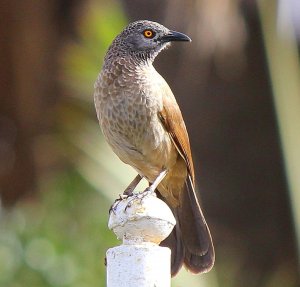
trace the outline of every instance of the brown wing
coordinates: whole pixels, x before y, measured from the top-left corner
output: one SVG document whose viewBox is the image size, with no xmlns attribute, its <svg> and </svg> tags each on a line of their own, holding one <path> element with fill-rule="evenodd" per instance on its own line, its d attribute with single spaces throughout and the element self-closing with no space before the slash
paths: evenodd
<svg viewBox="0 0 300 287">
<path fill-rule="evenodd" d="M 160 111 L 159 116 L 167 132 L 169 133 L 176 148 L 185 161 L 187 165 L 188 171 L 191 176 L 194 185 L 194 169 L 189 140 L 188 134 L 186 128 L 181 112 L 174 96 L 172 92 L 168 86 L 164 86 L 163 105 L 163 109 Z"/>
</svg>

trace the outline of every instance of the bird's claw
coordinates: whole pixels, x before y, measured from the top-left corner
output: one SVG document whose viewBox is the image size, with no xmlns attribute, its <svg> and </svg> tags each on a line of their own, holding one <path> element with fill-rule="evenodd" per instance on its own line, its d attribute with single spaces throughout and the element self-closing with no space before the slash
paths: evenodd
<svg viewBox="0 0 300 287">
<path fill-rule="evenodd" d="M 132 195 L 120 194 L 119 193 L 119 198 L 116 199 L 109 209 L 109 215 L 112 211 L 115 215 L 115 211 L 121 201 L 131 196 Z"/>
<path fill-rule="evenodd" d="M 137 200 L 139 200 L 141 205 L 143 200 L 146 196 L 151 195 L 156 196 L 156 193 L 150 188 L 152 187 L 149 187 L 144 190 L 144 191 L 136 193 L 131 194 L 130 197 L 134 197 L 132 198 L 131 198 L 125 208 L 125 211 L 132 206 L 132 203 Z"/>
<path fill-rule="evenodd" d="M 109 215 L 112 211 L 115 215 L 116 214 L 115 212 L 117 208 L 121 201 L 126 199 L 130 198 L 125 208 L 125 211 L 132 206 L 132 203 L 137 200 L 140 200 L 140 204 L 146 196 L 151 195 L 156 196 L 155 190 L 154 192 L 151 188 L 152 187 L 149 187 L 144 190 L 144 191 L 136 193 L 124 194 L 119 194 L 119 198 L 116 199 L 109 209 Z"/>
</svg>

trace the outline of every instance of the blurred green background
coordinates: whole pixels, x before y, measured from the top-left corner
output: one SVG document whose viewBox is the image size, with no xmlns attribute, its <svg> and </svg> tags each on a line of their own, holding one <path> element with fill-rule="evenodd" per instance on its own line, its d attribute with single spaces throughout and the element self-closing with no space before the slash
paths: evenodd
<svg viewBox="0 0 300 287">
<path fill-rule="evenodd" d="M 216 266 L 209 274 L 194 276 L 183 270 L 172 282 L 172 286 L 252 287 L 300 286 L 299 272 L 300 220 L 300 74 L 299 62 L 300 12 L 298 1 L 196 0 L 144 0 L 103 1 L 99 0 L 16 1 L 2 0 L 0 12 L 0 156 L 0 286 L 11 287 L 36 286 L 66 287 L 105 286 L 105 250 L 119 243 L 107 227 L 109 207 L 135 175 L 134 171 L 120 162 L 103 140 L 97 121 L 93 101 L 93 85 L 101 66 L 105 52 L 113 38 L 131 21 L 141 19 L 157 21 L 172 29 L 187 33 L 194 41 L 189 45 L 176 44 L 158 57 L 154 65 L 168 82 L 179 102 L 189 131 L 202 203 L 216 246 Z"/>
</svg>

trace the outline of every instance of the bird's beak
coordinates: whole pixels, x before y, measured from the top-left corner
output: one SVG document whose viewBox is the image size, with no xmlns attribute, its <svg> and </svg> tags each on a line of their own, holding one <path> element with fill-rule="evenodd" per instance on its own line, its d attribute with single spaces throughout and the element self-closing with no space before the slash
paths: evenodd
<svg viewBox="0 0 300 287">
<path fill-rule="evenodd" d="M 167 34 L 161 37 L 161 39 L 163 42 L 178 41 L 186 41 L 190 42 L 192 41 L 191 38 L 186 35 L 182 33 L 170 30 Z"/>
</svg>

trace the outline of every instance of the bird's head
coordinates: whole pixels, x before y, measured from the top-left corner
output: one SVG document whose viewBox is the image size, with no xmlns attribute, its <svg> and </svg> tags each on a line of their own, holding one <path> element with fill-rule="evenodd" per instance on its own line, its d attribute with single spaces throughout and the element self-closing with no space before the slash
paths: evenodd
<svg viewBox="0 0 300 287">
<path fill-rule="evenodd" d="M 110 48 L 111 52 L 116 53 L 122 55 L 128 54 L 134 57 L 136 57 L 142 60 L 153 60 L 160 51 L 165 48 L 173 41 L 191 41 L 191 39 L 186 35 L 182 33 L 170 30 L 162 25 L 158 23 L 150 21 L 145 20 L 141 20 L 132 23 L 127 26 L 116 38 Z"/>
</svg>

